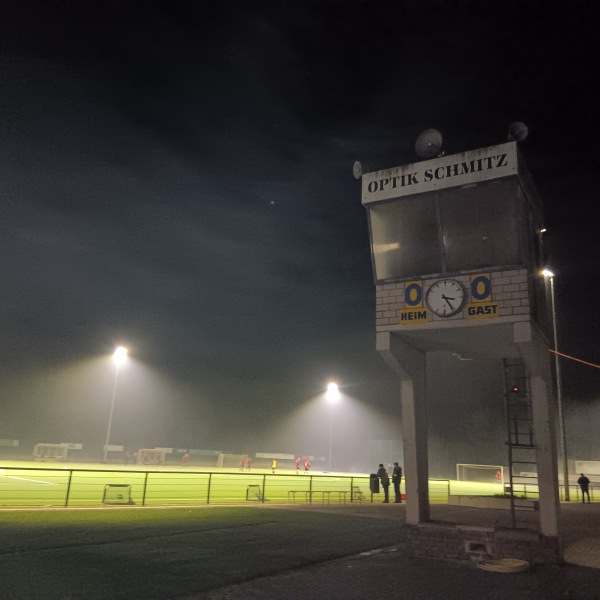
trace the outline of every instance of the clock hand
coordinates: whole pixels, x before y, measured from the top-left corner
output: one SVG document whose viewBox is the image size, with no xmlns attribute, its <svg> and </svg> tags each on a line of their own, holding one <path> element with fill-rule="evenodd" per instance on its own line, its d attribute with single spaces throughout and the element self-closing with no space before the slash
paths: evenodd
<svg viewBox="0 0 600 600">
<path fill-rule="evenodd" d="M 452 297 L 447 297 L 446 295 L 442 294 L 442 299 L 445 300 L 452 310 L 453 309 L 454 309 L 453 305 L 450 302 L 450 300 L 454 300 L 456 298 Z"/>
</svg>

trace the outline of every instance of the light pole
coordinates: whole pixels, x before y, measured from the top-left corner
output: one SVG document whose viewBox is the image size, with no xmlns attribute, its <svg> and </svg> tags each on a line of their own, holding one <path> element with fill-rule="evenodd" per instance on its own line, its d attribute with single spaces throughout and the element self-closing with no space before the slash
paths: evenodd
<svg viewBox="0 0 600 600">
<path fill-rule="evenodd" d="M 554 279 L 554 273 L 547 269 L 543 269 L 543 275 L 550 281 L 551 305 L 553 329 L 554 353 L 558 411 L 559 427 L 561 440 L 563 464 L 563 474 L 565 493 L 565 500 L 570 501 L 567 451 L 566 434 L 562 404 L 562 390 L 560 366 L 558 351 L 556 310 L 555 302 Z"/>
<path fill-rule="evenodd" d="M 327 388 L 326 397 L 327 400 L 330 405 L 330 415 L 329 450 L 329 469 L 331 472 L 332 466 L 332 455 L 333 433 L 333 407 L 340 399 L 340 394 L 339 389 L 337 384 L 332 382 L 328 384 Z"/>
<path fill-rule="evenodd" d="M 117 388 L 117 384 L 120 366 L 124 363 L 127 358 L 127 354 L 128 352 L 126 348 L 121 346 L 116 349 L 113 355 L 113 359 L 115 362 L 115 375 L 110 408 L 107 432 L 104 448 L 104 455 L 103 462 L 107 463 L 107 454 L 110 441 L 113 413 L 115 403 Z"/>
</svg>

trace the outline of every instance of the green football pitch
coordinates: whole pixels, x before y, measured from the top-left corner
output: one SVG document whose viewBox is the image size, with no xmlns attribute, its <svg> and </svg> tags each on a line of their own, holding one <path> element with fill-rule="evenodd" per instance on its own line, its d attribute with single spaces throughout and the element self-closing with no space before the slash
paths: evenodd
<svg viewBox="0 0 600 600">
<path fill-rule="evenodd" d="M 54 506 L 87 507 L 109 504 L 156 506 L 164 505 L 245 504 L 250 502 L 287 503 L 319 502 L 324 503 L 380 501 L 382 494 L 372 495 L 369 490 L 369 475 L 357 473 L 317 473 L 305 474 L 282 470 L 274 474 L 268 469 L 254 469 L 250 472 L 242 472 L 233 468 L 202 468 L 171 466 L 161 466 L 150 469 L 141 465 L 116 465 L 45 463 L 15 461 L 0 461 L 0 507 L 35 507 Z M 502 492 L 499 484 L 440 480 L 429 480 L 430 502 L 446 502 L 449 494 L 493 495 Z M 403 480 L 401 492 L 405 492 Z"/>
</svg>

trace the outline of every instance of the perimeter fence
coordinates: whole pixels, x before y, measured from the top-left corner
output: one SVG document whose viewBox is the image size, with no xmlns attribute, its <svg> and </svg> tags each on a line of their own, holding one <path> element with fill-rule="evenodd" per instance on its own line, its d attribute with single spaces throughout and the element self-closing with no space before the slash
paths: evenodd
<svg viewBox="0 0 600 600">
<path fill-rule="evenodd" d="M 0 467 L 0 507 L 91 507 L 109 504 L 121 505 L 160 506 L 259 503 L 284 504 L 289 503 L 346 503 L 381 502 L 383 494 L 371 494 L 369 476 L 347 476 L 336 474 L 314 474 L 194 471 L 196 470 L 144 470 L 56 468 L 22 468 Z M 446 503 L 450 484 L 447 480 L 431 480 L 429 484 L 430 501 Z M 404 481 L 400 490 L 404 493 Z"/>
</svg>

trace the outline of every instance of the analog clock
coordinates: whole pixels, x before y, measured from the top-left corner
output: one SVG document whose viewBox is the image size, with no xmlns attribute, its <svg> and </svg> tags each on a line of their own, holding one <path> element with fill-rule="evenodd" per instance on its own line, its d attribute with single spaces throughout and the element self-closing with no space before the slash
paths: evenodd
<svg viewBox="0 0 600 600">
<path fill-rule="evenodd" d="M 454 315 L 460 311 L 465 299 L 465 291 L 462 285 L 456 280 L 439 280 L 431 285 L 426 294 L 426 303 L 430 310 L 436 315 L 442 317 L 449 317 Z"/>
</svg>

